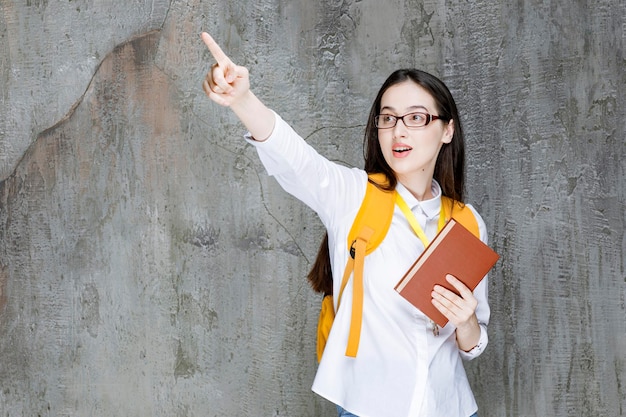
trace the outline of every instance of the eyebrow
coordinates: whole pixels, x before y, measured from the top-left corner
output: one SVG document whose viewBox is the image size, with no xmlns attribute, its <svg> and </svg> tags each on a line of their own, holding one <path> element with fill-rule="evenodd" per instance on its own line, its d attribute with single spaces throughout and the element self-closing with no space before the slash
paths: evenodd
<svg viewBox="0 0 626 417">
<path fill-rule="evenodd" d="M 425 106 L 419 105 L 415 105 L 407 108 L 407 110 L 412 111 L 423 110 L 427 112 L 428 112 L 428 110 Z M 396 109 L 394 107 L 390 106 L 385 106 L 380 109 L 380 112 L 387 111 L 397 112 L 396 111 Z"/>
</svg>

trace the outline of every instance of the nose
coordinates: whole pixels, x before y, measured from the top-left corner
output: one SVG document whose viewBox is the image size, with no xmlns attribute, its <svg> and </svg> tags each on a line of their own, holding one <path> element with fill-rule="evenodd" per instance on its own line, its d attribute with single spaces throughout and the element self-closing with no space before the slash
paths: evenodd
<svg viewBox="0 0 626 417">
<path fill-rule="evenodd" d="M 403 119 L 399 117 L 396 121 L 396 125 L 392 128 L 394 137 L 405 137 L 407 133 L 407 129 Z"/>
</svg>

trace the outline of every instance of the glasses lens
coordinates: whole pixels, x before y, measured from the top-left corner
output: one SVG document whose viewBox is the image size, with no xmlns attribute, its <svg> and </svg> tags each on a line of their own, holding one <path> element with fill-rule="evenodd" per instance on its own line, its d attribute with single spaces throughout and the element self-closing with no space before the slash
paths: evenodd
<svg viewBox="0 0 626 417">
<path fill-rule="evenodd" d="M 405 115 L 403 120 L 406 126 L 415 127 L 421 127 L 426 125 L 428 120 L 428 115 L 424 113 L 417 112 Z"/>
<path fill-rule="evenodd" d="M 376 115 L 375 122 L 376 127 L 381 128 L 390 128 L 395 126 L 396 122 L 396 117 L 389 115 L 382 114 L 377 116 Z"/>
</svg>

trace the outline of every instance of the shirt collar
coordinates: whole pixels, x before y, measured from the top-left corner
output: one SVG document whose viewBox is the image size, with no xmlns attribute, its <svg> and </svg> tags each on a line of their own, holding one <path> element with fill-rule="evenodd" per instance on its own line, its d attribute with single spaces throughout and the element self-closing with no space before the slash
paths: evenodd
<svg viewBox="0 0 626 417">
<path fill-rule="evenodd" d="M 417 208 L 429 219 L 435 218 L 439 215 L 441 207 L 441 194 L 442 196 L 441 188 L 437 181 L 432 179 L 431 190 L 433 196 L 430 200 L 418 201 L 408 189 L 399 182 L 397 183 L 396 190 L 402 197 L 410 208 L 413 210 Z"/>
</svg>

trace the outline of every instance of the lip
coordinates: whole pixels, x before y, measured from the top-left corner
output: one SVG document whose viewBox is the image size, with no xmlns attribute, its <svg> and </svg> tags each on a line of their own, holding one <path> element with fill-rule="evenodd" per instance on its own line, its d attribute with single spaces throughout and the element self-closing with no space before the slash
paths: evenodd
<svg viewBox="0 0 626 417">
<path fill-rule="evenodd" d="M 402 143 L 397 143 L 392 146 L 392 152 L 394 156 L 394 157 L 401 158 L 407 157 L 411 152 L 413 148 L 410 146 L 406 144 Z"/>
</svg>

